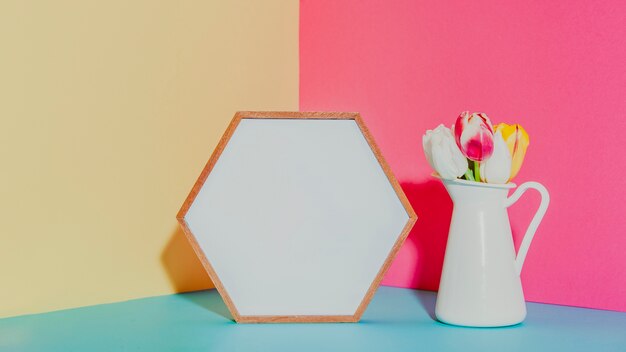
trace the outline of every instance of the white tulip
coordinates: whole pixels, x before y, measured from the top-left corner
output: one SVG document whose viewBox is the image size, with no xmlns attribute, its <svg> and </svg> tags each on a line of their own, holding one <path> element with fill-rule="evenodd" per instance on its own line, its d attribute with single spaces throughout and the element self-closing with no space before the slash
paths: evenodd
<svg viewBox="0 0 626 352">
<path fill-rule="evenodd" d="M 507 183 L 510 178 L 512 161 L 510 152 L 506 143 L 503 138 L 501 131 L 497 131 L 494 135 L 494 151 L 490 158 L 480 163 L 480 177 L 483 182 L 498 184 L 502 184 Z"/>
<path fill-rule="evenodd" d="M 426 157 L 431 167 L 444 179 L 454 179 L 464 175 L 468 168 L 468 164 L 467 160 L 456 144 L 454 137 L 450 129 L 440 124 L 435 130 L 428 130 L 423 137 L 423 146 Z"/>
</svg>

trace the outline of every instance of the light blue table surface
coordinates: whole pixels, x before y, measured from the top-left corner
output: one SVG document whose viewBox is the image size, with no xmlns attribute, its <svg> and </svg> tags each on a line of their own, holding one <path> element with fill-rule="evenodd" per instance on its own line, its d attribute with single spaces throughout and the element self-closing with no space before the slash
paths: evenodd
<svg viewBox="0 0 626 352">
<path fill-rule="evenodd" d="M 528 303 L 528 317 L 522 325 L 504 328 L 463 328 L 444 325 L 432 319 L 436 297 L 434 293 L 381 286 L 359 324 L 237 324 L 233 322 L 227 309 L 215 290 L 157 297 L 4 319 L 0 319 L 0 351 L 254 351 L 529 351 L 626 351 L 626 313 Z"/>
</svg>

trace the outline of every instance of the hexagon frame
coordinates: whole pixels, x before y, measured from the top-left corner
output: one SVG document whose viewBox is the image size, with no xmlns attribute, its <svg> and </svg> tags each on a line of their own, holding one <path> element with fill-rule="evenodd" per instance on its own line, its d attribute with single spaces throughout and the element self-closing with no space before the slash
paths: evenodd
<svg viewBox="0 0 626 352">
<path fill-rule="evenodd" d="M 194 251 L 200 260 L 233 317 L 237 323 L 273 323 L 296 322 L 358 322 L 367 307 L 386 272 L 416 221 L 417 217 L 401 187 L 381 153 L 372 136 L 363 121 L 359 113 L 349 112 L 287 112 L 241 111 L 236 113 L 186 199 L 177 215 L 177 219 Z M 351 315 L 281 315 L 241 316 L 210 262 L 203 252 L 185 220 L 185 216 L 232 136 L 240 122 L 243 118 L 248 119 L 320 119 L 351 120 L 355 121 L 400 201 L 408 216 L 406 223 L 358 307 L 355 313 Z"/>
</svg>

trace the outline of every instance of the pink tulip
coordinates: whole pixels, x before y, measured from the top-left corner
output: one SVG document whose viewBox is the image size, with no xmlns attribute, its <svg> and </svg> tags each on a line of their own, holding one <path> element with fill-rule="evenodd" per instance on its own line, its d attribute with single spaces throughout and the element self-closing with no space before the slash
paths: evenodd
<svg viewBox="0 0 626 352">
<path fill-rule="evenodd" d="M 474 113 L 470 114 L 469 111 L 464 111 L 459 115 L 453 128 L 454 130 L 456 144 L 460 149 L 464 156 L 471 160 L 480 162 L 488 159 L 493 154 L 494 148 L 494 139 L 493 141 L 494 129 L 487 115 L 483 113 Z"/>
</svg>

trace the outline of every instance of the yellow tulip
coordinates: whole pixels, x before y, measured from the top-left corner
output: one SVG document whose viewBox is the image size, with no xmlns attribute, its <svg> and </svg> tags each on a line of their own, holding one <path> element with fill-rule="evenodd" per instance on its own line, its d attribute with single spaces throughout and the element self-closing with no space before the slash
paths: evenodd
<svg viewBox="0 0 626 352">
<path fill-rule="evenodd" d="M 495 131 L 500 131 L 504 140 L 507 145 L 512 158 L 511 171 L 511 175 L 509 180 L 515 177 L 519 171 L 523 162 L 529 143 L 529 136 L 522 126 L 518 124 L 509 125 L 505 123 L 501 123 L 495 126 Z"/>
</svg>

